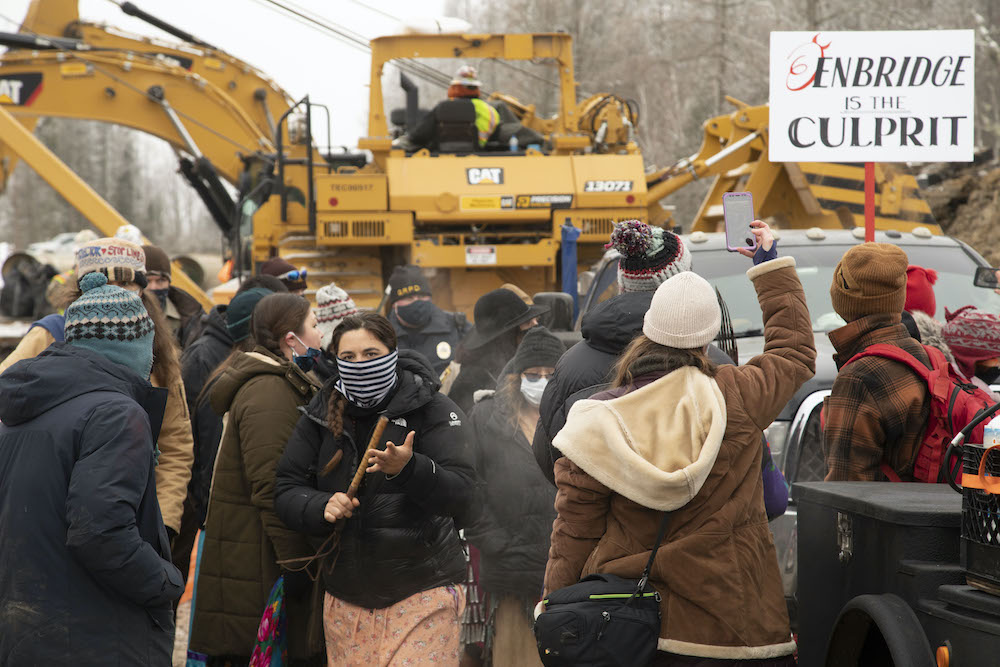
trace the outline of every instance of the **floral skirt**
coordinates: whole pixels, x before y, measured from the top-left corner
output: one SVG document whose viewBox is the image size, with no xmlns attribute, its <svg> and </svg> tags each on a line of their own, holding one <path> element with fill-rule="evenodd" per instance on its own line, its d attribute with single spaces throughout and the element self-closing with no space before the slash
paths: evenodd
<svg viewBox="0 0 1000 667">
<path fill-rule="evenodd" d="M 461 586 L 445 586 L 421 592 L 384 609 L 368 609 L 352 605 L 327 594 L 324 600 L 324 622 L 328 667 L 398 667 L 414 665 L 458 665 L 460 622 L 465 604 L 465 594 Z"/>
</svg>

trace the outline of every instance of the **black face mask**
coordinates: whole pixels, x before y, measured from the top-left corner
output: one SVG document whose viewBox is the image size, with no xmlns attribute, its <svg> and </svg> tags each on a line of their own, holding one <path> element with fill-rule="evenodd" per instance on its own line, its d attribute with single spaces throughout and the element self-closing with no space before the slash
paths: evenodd
<svg viewBox="0 0 1000 667">
<path fill-rule="evenodd" d="M 396 311 L 397 315 L 405 326 L 418 329 L 427 325 L 434 314 L 436 308 L 432 301 L 426 300 L 418 300 L 404 306 L 397 306 Z"/>
<path fill-rule="evenodd" d="M 148 291 L 152 292 L 156 296 L 158 300 L 162 310 L 166 310 L 169 293 L 169 286 L 168 288 L 156 289 L 152 289 Z"/>
<path fill-rule="evenodd" d="M 975 374 L 988 385 L 994 385 L 1000 376 L 1000 367 L 992 367 L 988 368 L 984 368 Z"/>
</svg>

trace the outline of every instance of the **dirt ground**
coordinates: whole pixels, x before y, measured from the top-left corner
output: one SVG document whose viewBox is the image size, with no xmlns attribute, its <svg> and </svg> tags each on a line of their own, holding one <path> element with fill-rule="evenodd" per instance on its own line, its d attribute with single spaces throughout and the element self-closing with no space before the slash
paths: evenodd
<svg viewBox="0 0 1000 667">
<path fill-rule="evenodd" d="M 927 185 L 920 191 L 931 207 L 934 216 L 946 233 L 956 237 L 972 246 L 989 261 L 992 266 L 1000 266 L 1000 244 L 997 232 L 1000 221 L 1000 164 L 991 152 L 978 154 L 978 162 L 970 164 L 932 165 L 925 172 L 932 181 L 942 180 Z"/>
</svg>

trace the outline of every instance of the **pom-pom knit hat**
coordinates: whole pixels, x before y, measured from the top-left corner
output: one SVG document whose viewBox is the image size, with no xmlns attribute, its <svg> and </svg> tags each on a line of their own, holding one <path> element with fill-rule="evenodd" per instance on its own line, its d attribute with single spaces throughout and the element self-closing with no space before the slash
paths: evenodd
<svg viewBox="0 0 1000 667">
<path fill-rule="evenodd" d="M 633 219 L 620 222 L 616 224 L 609 243 L 604 248 L 616 248 L 621 254 L 618 271 L 618 283 L 622 292 L 654 291 L 670 277 L 691 269 L 691 254 L 679 237 L 671 232 L 658 227 L 652 227 L 642 221 Z"/>
<path fill-rule="evenodd" d="M 326 350 L 332 341 L 333 332 L 343 319 L 351 315 L 357 314 L 358 310 L 352 298 L 341 288 L 334 283 L 319 288 L 316 295 L 317 305 L 314 311 L 317 321 L 317 326 L 321 334 L 321 348 Z"/>
<path fill-rule="evenodd" d="M 145 254 L 141 246 L 119 238 L 101 238 L 85 244 L 78 248 L 75 254 L 77 279 L 80 280 L 89 273 L 98 272 L 102 274 L 111 282 L 133 282 L 145 288 Z"/>
<path fill-rule="evenodd" d="M 78 299 L 68 306 L 65 312 L 65 343 L 98 352 L 117 364 L 127 367 L 144 379 L 149 378 L 153 361 L 154 325 L 138 295 L 126 289 L 108 284 L 108 278 L 101 272 L 91 272 L 79 282 L 83 293 Z"/>
</svg>

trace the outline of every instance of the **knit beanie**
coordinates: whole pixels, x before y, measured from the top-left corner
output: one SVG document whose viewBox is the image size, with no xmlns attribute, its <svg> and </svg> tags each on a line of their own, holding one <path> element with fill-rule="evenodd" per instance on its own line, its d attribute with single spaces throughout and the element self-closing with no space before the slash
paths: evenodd
<svg viewBox="0 0 1000 667">
<path fill-rule="evenodd" d="M 921 311 L 933 318 L 936 313 L 936 300 L 933 286 L 937 281 L 938 275 L 935 270 L 913 265 L 909 265 L 906 271 L 906 298 L 904 308 L 908 312 Z"/>
<path fill-rule="evenodd" d="M 343 319 L 351 315 L 357 314 L 358 310 L 354 302 L 348 294 L 334 283 L 322 287 L 317 291 L 316 298 L 317 305 L 314 311 L 317 321 L 317 326 L 321 334 L 321 348 L 326 350 L 332 341 L 333 332 Z"/>
<path fill-rule="evenodd" d="M 541 367 L 554 367 L 565 351 L 565 347 L 559 338 L 543 327 L 539 326 L 531 328 L 527 331 L 518 347 L 510 367 L 510 373 L 522 373 L 526 368 Z"/>
<path fill-rule="evenodd" d="M 263 288 L 252 288 L 234 296 L 230 302 L 225 312 L 227 329 L 231 336 L 234 344 L 247 339 L 250 334 L 250 322 L 253 310 L 259 301 L 274 292 Z"/>
<path fill-rule="evenodd" d="M 942 329 L 942 335 L 965 376 L 971 379 L 975 374 L 975 366 L 977 362 L 1000 357 L 1000 317 L 977 309 L 972 306 L 966 306 L 953 313 L 945 309 L 947 322 Z"/>
<path fill-rule="evenodd" d="M 127 367 L 144 379 L 149 379 L 153 361 L 154 325 L 138 295 L 126 289 L 108 284 L 108 278 L 101 272 L 91 272 L 80 281 L 82 295 L 67 307 L 65 314 L 65 343 L 98 352 L 114 362 Z"/>
<path fill-rule="evenodd" d="M 633 219 L 616 223 L 610 242 L 604 248 L 616 248 L 621 254 L 618 271 L 618 284 L 622 292 L 654 291 L 669 278 L 682 272 L 691 271 L 691 254 L 678 235 L 658 227 L 652 227 L 639 220 Z"/>
<path fill-rule="evenodd" d="M 432 296 L 431 286 L 418 266 L 412 265 L 401 265 L 395 267 L 389 279 L 389 285 L 390 291 L 388 304 L 390 308 L 396 301 L 409 296 Z"/>
<path fill-rule="evenodd" d="M 143 287 L 146 283 L 145 276 L 145 255 L 141 246 L 122 239 L 114 238 L 101 238 L 79 247 L 75 253 L 76 273 L 78 281 L 91 272 L 100 272 L 111 282 L 133 282 Z"/>
<path fill-rule="evenodd" d="M 143 245 L 142 248 L 145 254 L 146 275 L 156 275 L 164 277 L 169 280 L 171 277 L 171 265 L 168 255 L 160 248 L 153 245 Z"/>
<path fill-rule="evenodd" d="M 695 349 L 704 347 L 716 339 L 721 327 L 721 311 L 716 293 L 708 281 L 692 272 L 688 271 L 673 276 L 658 287 L 644 317 L 643 332 L 646 337 L 661 345 L 679 349 Z"/>
<path fill-rule="evenodd" d="M 835 269 L 830 291 L 833 310 L 848 323 L 869 315 L 886 313 L 898 314 L 903 311 L 906 299 L 908 258 L 905 253 L 895 245 L 883 243 L 864 243 L 853 247 L 846 252 Z"/>
<path fill-rule="evenodd" d="M 282 281 L 290 291 L 306 290 L 307 284 L 305 278 L 301 276 L 295 281 L 285 275 L 298 269 L 286 260 L 280 257 L 273 257 L 261 265 L 260 273 L 264 275 L 268 275 L 276 277 L 282 280 Z"/>
</svg>

